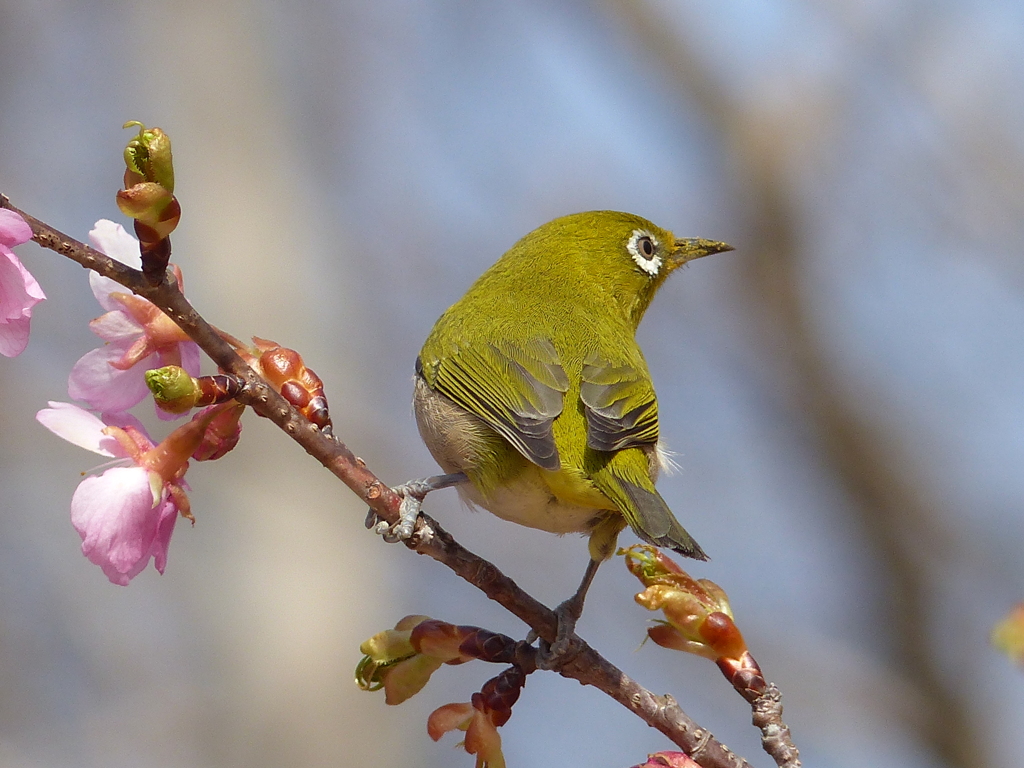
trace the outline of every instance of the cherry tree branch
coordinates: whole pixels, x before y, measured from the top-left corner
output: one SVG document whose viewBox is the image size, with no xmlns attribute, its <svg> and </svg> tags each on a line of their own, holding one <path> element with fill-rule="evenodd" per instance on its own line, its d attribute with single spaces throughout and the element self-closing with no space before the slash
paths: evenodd
<svg viewBox="0 0 1024 768">
<path fill-rule="evenodd" d="M 236 399 L 274 423 L 354 492 L 381 519 L 393 524 L 399 520 L 400 496 L 375 476 L 345 444 L 315 427 L 241 359 L 229 343 L 185 300 L 174 279 L 150 280 L 142 272 L 122 264 L 59 231 L 13 206 L 7 197 L 0 194 L 0 206 L 18 214 L 30 225 L 35 242 L 115 281 L 160 308 L 225 372 L 244 380 L 244 388 Z M 563 660 L 557 670 L 562 676 L 598 688 L 669 738 L 704 768 L 751 768 L 749 764 L 716 739 L 683 711 L 671 696 L 658 696 L 631 679 L 578 636 L 573 636 Z M 554 642 L 557 624 L 554 612 L 521 589 L 516 583 L 493 564 L 461 546 L 436 521 L 422 514 L 408 547 L 443 564 L 530 626 L 543 639 Z"/>
<path fill-rule="evenodd" d="M 792 740 L 790 731 L 782 719 L 781 693 L 774 683 L 770 683 L 764 692 L 752 701 L 753 723 L 762 732 L 762 746 L 780 768 L 800 768 L 799 752 Z"/>
</svg>

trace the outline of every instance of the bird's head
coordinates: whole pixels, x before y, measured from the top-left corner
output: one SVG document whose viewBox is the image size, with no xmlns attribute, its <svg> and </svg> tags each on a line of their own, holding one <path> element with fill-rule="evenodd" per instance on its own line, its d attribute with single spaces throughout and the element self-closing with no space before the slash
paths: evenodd
<svg viewBox="0 0 1024 768">
<path fill-rule="evenodd" d="M 628 318 L 638 324 L 651 299 L 670 273 L 689 262 L 707 255 L 733 250 L 732 246 L 723 242 L 699 238 L 677 238 L 672 233 L 639 216 L 615 211 L 595 211 L 565 216 L 545 224 L 526 238 L 528 249 L 550 263 L 554 274 L 563 273 L 563 279 L 579 286 L 582 300 L 590 291 L 613 296 Z"/>
</svg>

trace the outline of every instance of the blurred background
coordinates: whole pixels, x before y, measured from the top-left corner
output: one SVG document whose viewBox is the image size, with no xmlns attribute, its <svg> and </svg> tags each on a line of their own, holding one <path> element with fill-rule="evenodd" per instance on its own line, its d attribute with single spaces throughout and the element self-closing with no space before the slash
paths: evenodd
<svg viewBox="0 0 1024 768">
<path fill-rule="evenodd" d="M 662 432 L 683 469 L 658 487 L 713 560 L 691 570 L 724 586 L 755 655 L 785 695 L 786 717 L 808 767 L 1015 768 L 1024 760 L 1024 673 L 988 646 L 989 627 L 1024 597 L 1024 261 L 1024 5 L 1014 0 L 628 0 L 208 2 L 0 2 L 0 190 L 26 211 L 83 240 L 97 218 L 124 221 L 114 205 L 130 118 L 162 127 L 172 136 L 182 221 L 172 240 L 190 298 L 210 321 L 240 337 L 262 335 L 299 350 L 325 381 L 337 433 L 388 483 L 434 473 L 409 410 L 413 359 L 436 317 L 519 236 L 562 213 L 605 208 L 634 211 L 682 235 L 728 240 L 737 251 L 695 263 L 663 288 L 639 332 L 661 400 Z M 527 629 L 439 565 L 368 535 L 355 497 L 277 431 L 249 414 L 239 450 L 189 472 L 196 526 L 178 525 L 164 577 L 149 568 L 127 588 L 116 587 L 82 557 L 67 513 L 73 489 L 97 458 L 46 433 L 32 418 L 47 400 L 65 400 L 69 367 L 97 343 L 85 323 L 100 313 L 81 268 L 28 244 L 17 250 L 50 298 L 36 309 L 28 352 L 0 366 L 0 764 L 3 768 L 405 765 L 471 766 L 452 734 L 436 745 L 424 733 L 430 710 L 468 697 L 498 669 L 478 664 L 443 670 L 418 697 L 395 709 L 352 684 L 359 642 L 411 612 L 523 636 Z M 707 661 L 641 643 L 649 615 L 631 601 L 638 586 L 618 559 L 601 569 L 578 630 L 612 661 L 656 692 L 672 692 L 690 715 L 755 764 L 767 765 L 748 708 Z M 553 675 L 533 675 L 502 734 L 509 765 L 631 766 L 669 742 L 601 694 Z M 584 540 L 538 533 L 460 508 L 453 492 L 438 492 L 426 507 L 461 540 L 551 606 L 572 593 L 587 559 Z"/>
</svg>

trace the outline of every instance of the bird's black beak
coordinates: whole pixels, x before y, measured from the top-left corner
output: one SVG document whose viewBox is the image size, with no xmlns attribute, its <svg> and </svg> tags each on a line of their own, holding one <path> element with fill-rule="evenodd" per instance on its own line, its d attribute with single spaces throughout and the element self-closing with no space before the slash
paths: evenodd
<svg viewBox="0 0 1024 768">
<path fill-rule="evenodd" d="M 675 268 L 695 259 L 710 255 L 734 250 L 733 246 L 723 242 L 697 238 L 675 239 L 673 250 L 669 257 L 669 263 Z"/>
</svg>

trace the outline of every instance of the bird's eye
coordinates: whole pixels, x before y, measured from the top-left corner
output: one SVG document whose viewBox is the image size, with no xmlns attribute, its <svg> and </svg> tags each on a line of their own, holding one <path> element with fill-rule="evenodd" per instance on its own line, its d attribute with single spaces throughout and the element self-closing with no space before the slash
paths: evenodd
<svg viewBox="0 0 1024 768">
<path fill-rule="evenodd" d="M 663 262 L 658 254 L 658 240 L 650 233 L 643 230 L 634 230 L 627 243 L 627 249 L 635 263 L 646 273 L 651 276 L 657 275 Z"/>
</svg>

